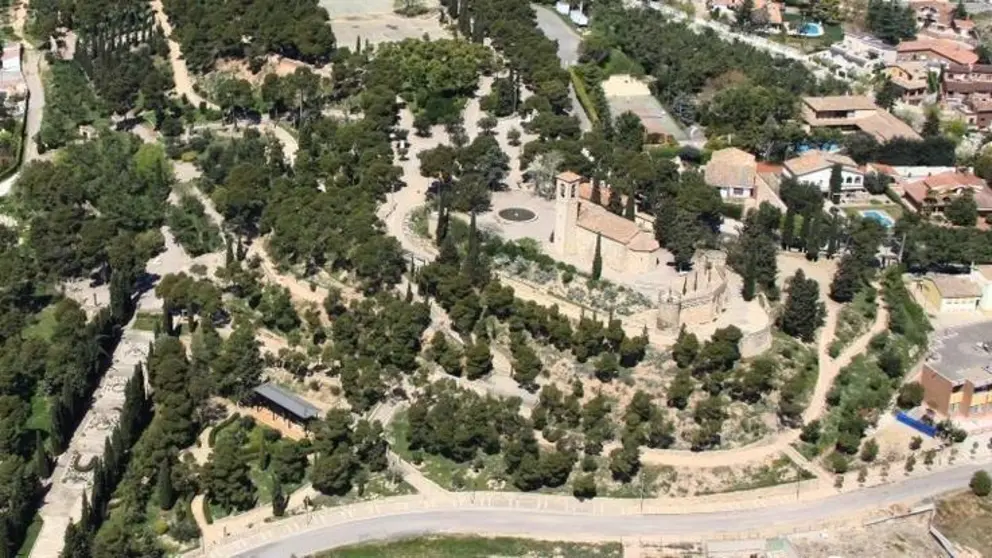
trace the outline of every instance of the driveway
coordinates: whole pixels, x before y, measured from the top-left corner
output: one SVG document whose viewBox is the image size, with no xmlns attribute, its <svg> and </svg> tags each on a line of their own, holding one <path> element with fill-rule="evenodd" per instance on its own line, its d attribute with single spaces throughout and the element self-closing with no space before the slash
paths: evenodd
<svg viewBox="0 0 992 558">
<path fill-rule="evenodd" d="M 559 15 L 552 9 L 545 6 L 533 4 L 539 29 L 549 38 L 557 42 L 558 48 L 558 56 L 561 62 L 562 66 L 566 68 L 577 63 L 579 56 L 579 48 L 582 38 L 576 31 L 563 21 Z M 572 113 L 580 120 L 580 130 L 585 131 L 592 130 L 592 125 L 577 99 L 574 89 L 570 82 L 569 87 L 570 98 L 573 108 Z"/>
</svg>

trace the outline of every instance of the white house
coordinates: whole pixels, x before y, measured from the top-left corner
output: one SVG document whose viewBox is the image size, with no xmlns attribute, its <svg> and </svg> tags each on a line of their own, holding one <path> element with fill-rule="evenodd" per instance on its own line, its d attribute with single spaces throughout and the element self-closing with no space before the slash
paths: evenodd
<svg viewBox="0 0 992 558">
<path fill-rule="evenodd" d="M 741 199 L 754 198 L 757 175 L 757 167 L 755 156 L 736 148 L 730 147 L 713 152 L 711 158 L 704 168 L 704 180 L 711 186 L 718 188 L 723 199 Z"/>
<path fill-rule="evenodd" d="M 846 156 L 838 154 L 819 151 L 813 151 L 786 161 L 783 167 L 783 176 L 787 178 L 794 178 L 798 181 L 815 184 L 824 194 L 828 194 L 830 189 L 830 176 L 835 165 L 841 165 L 842 188 L 840 197 L 843 202 L 865 197 L 866 193 L 864 186 L 864 172 L 853 160 Z"/>
</svg>

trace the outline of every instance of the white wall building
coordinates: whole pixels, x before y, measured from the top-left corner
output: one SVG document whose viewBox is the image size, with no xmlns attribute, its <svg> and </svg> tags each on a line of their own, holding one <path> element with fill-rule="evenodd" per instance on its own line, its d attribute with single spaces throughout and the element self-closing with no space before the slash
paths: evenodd
<svg viewBox="0 0 992 558">
<path fill-rule="evenodd" d="M 865 197 L 866 193 L 864 186 L 864 171 L 851 159 L 843 155 L 833 153 L 814 151 L 786 161 L 783 167 L 783 176 L 787 178 L 794 178 L 798 181 L 815 184 L 824 194 L 828 194 L 830 189 L 830 178 L 834 165 L 841 165 L 842 188 L 841 193 L 841 201 L 849 201 Z"/>
</svg>

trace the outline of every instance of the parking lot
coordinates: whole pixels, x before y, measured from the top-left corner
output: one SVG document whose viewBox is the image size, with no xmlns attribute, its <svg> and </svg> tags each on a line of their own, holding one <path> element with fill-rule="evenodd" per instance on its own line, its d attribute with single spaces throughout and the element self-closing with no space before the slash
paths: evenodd
<svg viewBox="0 0 992 558">
<path fill-rule="evenodd" d="M 929 364 L 953 370 L 959 370 L 981 366 L 992 363 L 992 322 L 984 322 L 976 324 L 949 328 L 935 332 L 931 341 L 930 352 L 927 358 Z M 987 344 L 988 350 L 984 349 L 983 344 Z"/>
</svg>

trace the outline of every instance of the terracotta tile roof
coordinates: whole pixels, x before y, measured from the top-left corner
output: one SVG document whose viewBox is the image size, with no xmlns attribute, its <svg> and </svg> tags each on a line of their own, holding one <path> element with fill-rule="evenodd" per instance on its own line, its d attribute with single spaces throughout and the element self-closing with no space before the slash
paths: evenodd
<svg viewBox="0 0 992 558">
<path fill-rule="evenodd" d="M 590 203 L 584 203 L 580 205 L 577 221 L 578 226 L 624 245 L 632 251 L 645 252 L 651 252 L 656 250 L 660 247 L 657 241 L 651 233 L 640 228 L 634 222 L 612 213 L 600 206 Z"/>
<path fill-rule="evenodd" d="M 992 92 L 992 82 L 974 81 L 976 82 L 965 82 L 950 80 L 945 80 L 943 85 L 945 93 L 960 93 L 964 94 L 979 93 L 988 93 Z"/>
<path fill-rule="evenodd" d="M 591 201 L 593 188 L 592 183 L 586 180 L 585 180 L 578 186 L 578 195 L 580 199 Z M 608 204 L 612 195 L 612 189 L 608 184 L 600 183 L 600 204 L 604 206 Z M 623 196 L 620 201 L 623 203 L 627 200 Z"/>
<path fill-rule="evenodd" d="M 969 65 L 953 64 L 949 64 L 946 69 L 945 72 L 949 74 L 992 74 L 992 64 L 973 64 Z"/>
<path fill-rule="evenodd" d="M 839 164 L 849 169 L 860 170 L 857 165 L 853 160 L 846 156 L 838 154 L 815 151 L 786 161 L 784 167 L 796 176 L 800 176 Z"/>
<path fill-rule="evenodd" d="M 772 163 L 764 162 L 758 162 L 756 165 L 756 170 L 759 174 L 770 173 L 778 173 L 782 170 L 782 165 Z"/>
<path fill-rule="evenodd" d="M 981 296 L 982 292 L 980 285 L 967 279 L 962 277 L 939 274 L 933 274 L 926 276 L 934 285 L 942 298 L 954 299 L 965 298 L 976 298 Z"/>
<path fill-rule="evenodd" d="M 866 96 L 855 96 L 836 96 L 814 97 L 803 97 L 803 102 L 815 111 L 838 111 L 861 110 L 871 110 L 877 108 L 874 102 Z"/>
<path fill-rule="evenodd" d="M 930 51 L 954 63 L 967 65 L 976 63 L 979 57 L 974 52 L 953 41 L 937 39 L 918 39 L 920 40 L 902 42 L 897 47 L 897 53 L 908 53 L 924 51 Z"/>
<path fill-rule="evenodd" d="M 960 19 L 957 19 L 953 21 L 954 26 L 960 29 L 973 29 L 975 26 L 975 22 L 971 20 L 965 19 L 964 20 Z"/>
<path fill-rule="evenodd" d="M 930 176 L 904 185 L 904 195 L 918 207 L 922 206 L 929 194 L 936 199 L 938 207 L 945 204 L 944 198 L 952 199 L 962 194 L 964 189 L 969 189 L 974 192 L 975 200 L 980 210 L 987 211 L 992 210 L 992 192 L 981 178 L 971 174 L 954 171 L 950 171 Z"/>
<path fill-rule="evenodd" d="M 753 187 L 756 175 L 756 167 L 755 156 L 734 147 L 717 150 L 712 155 L 710 160 L 704 168 L 704 179 L 708 185 L 720 187 Z"/>
<path fill-rule="evenodd" d="M 889 112 L 879 109 L 872 115 L 858 119 L 855 124 L 863 131 L 883 141 L 887 141 L 897 137 L 901 137 L 909 139 L 920 139 L 919 134 L 910 126 Z"/>
</svg>

